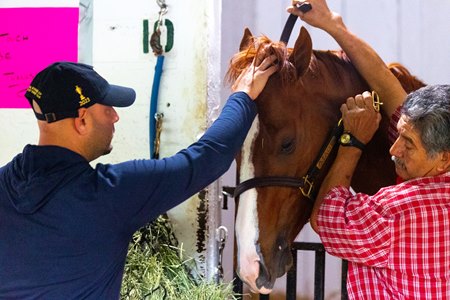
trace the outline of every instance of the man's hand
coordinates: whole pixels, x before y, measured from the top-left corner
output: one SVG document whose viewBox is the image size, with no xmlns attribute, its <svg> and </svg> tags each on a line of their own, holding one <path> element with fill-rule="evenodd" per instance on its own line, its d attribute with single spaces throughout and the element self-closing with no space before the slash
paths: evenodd
<svg viewBox="0 0 450 300">
<path fill-rule="evenodd" d="M 338 23 L 342 26 L 342 21 L 340 15 L 330 10 L 325 0 L 308 0 L 307 2 L 311 4 L 312 8 L 311 10 L 305 13 L 295 7 L 297 3 L 301 3 L 306 1 L 292 0 L 292 6 L 287 7 L 287 12 L 299 16 L 301 20 L 315 27 L 328 31 L 328 29 L 332 29 Z"/>
<path fill-rule="evenodd" d="M 267 57 L 262 60 L 257 56 L 249 66 L 245 69 L 242 72 L 236 80 L 232 87 L 232 91 L 235 92 L 241 91 L 247 93 L 250 98 L 254 100 L 257 98 L 264 88 L 270 76 L 277 71 L 277 67 L 273 64 L 276 60 L 276 56 L 272 55 Z"/>
<path fill-rule="evenodd" d="M 347 99 L 346 103 L 342 104 L 341 109 L 342 117 L 345 131 L 349 132 L 356 138 L 364 144 L 367 144 L 372 138 L 379 126 L 381 119 L 381 114 L 374 109 L 372 94 L 366 91 L 361 95 L 356 95 L 355 97 L 351 97 Z"/>
</svg>

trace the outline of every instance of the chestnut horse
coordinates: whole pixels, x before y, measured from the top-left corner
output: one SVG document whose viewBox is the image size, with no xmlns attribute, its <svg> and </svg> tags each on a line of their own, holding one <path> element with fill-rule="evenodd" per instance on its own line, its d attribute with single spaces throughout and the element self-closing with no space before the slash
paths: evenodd
<svg viewBox="0 0 450 300">
<path fill-rule="evenodd" d="M 343 51 L 323 51 L 313 50 L 310 35 L 303 27 L 293 49 L 286 47 L 284 43 L 270 41 L 267 37 L 253 37 L 247 28 L 240 44 L 240 52 L 234 56 L 227 74 L 230 81 L 235 80 L 244 67 L 249 65 L 255 56 L 273 54 L 277 55 L 278 72 L 272 76 L 257 100 L 258 116 L 250 130 L 241 152 L 237 159 L 239 182 L 247 181 L 244 185 L 236 187 L 240 194 L 237 206 L 235 231 L 237 246 L 235 258 L 236 269 L 241 279 L 255 292 L 267 294 L 272 290 L 276 278 L 285 274 L 292 264 L 291 244 L 309 218 L 315 194 L 335 155 L 335 146 L 319 171 L 315 173 L 313 182 L 305 181 L 304 177 L 321 151 L 329 133 L 340 118 L 340 106 L 349 97 L 370 89 Z M 389 151 L 390 144 L 387 137 L 389 117 L 382 113 L 383 118 L 378 131 L 365 149 L 353 178 L 352 186 L 355 190 L 370 194 L 376 192 L 380 187 L 394 184 L 396 177 L 393 163 L 390 158 Z M 390 66 L 391 70 L 403 84 L 406 91 L 409 92 L 425 85 L 410 74 L 403 66 L 397 64 Z M 262 177 L 270 177 L 267 181 L 256 183 Z M 308 199 L 304 194 L 310 194 Z"/>
</svg>

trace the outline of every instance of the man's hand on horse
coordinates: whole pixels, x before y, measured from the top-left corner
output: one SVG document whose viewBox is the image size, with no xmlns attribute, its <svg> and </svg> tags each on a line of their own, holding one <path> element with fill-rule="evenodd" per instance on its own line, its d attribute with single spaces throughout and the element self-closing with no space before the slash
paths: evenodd
<svg viewBox="0 0 450 300">
<path fill-rule="evenodd" d="M 257 98 L 264 88 L 270 76 L 277 71 L 277 66 L 273 64 L 276 60 L 276 55 L 272 55 L 267 57 L 262 60 L 256 56 L 251 65 L 250 65 L 244 69 L 235 82 L 232 87 L 233 92 L 241 91 L 247 93 L 250 98 L 254 100 Z"/>
<path fill-rule="evenodd" d="M 351 133 L 356 138 L 364 144 L 367 144 L 372 138 L 379 126 L 381 119 L 381 114 L 377 111 L 375 109 L 373 105 L 373 99 L 371 93 L 366 91 L 362 95 L 360 94 L 353 97 L 349 97 L 345 103 L 341 105 L 341 110 L 344 127 L 344 131 Z"/>
</svg>

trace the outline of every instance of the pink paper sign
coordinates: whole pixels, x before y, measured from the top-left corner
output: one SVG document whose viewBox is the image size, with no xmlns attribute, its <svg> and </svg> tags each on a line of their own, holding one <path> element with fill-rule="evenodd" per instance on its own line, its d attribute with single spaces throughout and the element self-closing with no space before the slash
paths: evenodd
<svg viewBox="0 0 450 300">
<path fill-rule="evenodd" d="M 78 20 L 79 8 L 74 7 L 70 8 L 0 8 L 0 108 L 30 108 L 28 102 L 24 96 L 25 92 L 34 76 L 41 70 L 55 61 L 77 61 L 78 31 Z"/>
</svg>

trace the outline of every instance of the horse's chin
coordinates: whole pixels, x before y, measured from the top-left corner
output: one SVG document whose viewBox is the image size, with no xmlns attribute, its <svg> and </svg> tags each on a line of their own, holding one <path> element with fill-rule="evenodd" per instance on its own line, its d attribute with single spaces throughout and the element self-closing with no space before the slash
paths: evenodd
<svg viewBox="0 0 450 300">
<path fill-rule="evenodd" d="M 255 291 L 251 291 L 254 293 L 265 294 L 270 294 L 272 291 L 272 289 L 267 289 L 264 287 L 260 289 Z"/>
</svg>

